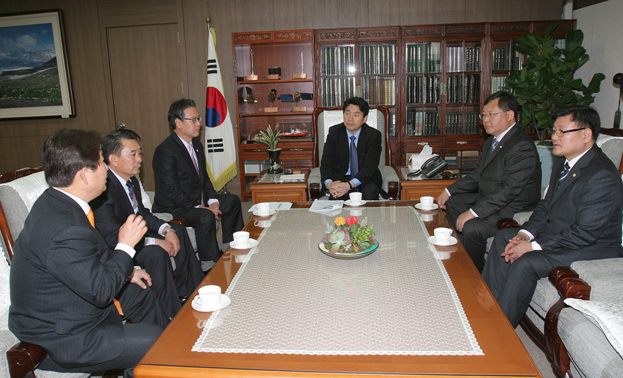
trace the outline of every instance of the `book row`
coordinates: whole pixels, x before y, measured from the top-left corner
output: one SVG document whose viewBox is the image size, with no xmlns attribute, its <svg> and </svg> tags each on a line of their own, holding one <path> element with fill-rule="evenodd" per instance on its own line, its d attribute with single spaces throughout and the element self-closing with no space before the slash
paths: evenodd
<svg viewBox="0 0 623 378">
<path fill-rule="evenodd" d="M 450 134 L 454 135 L 459 134 L 475 134 L 479 133 L 479 118 L 477 112 L 467 112 L 463 113 L 457 112 L 447 112 L 446 115 L 445 134 Z"/>
<path fill-rule="evenodd" d="M 413 76 L 407 76 L 407 103 L 412 104 L 435 104 L 439 103 L 439 85 L 440 79 L 439 75 L 429 75 L 417 76 L 411 75 Z"/>
<path fill-rule="evenodd" d="M 407 135 L 410 136 L 435 135 L 440 135 L 440 130 L 439 111 L 422 111 L 414 109 L 407 109 Z"/>
<path fill-rule="evenodd" d="M 355 96 L 355 77 L 342 77 L 338 78 L 322 78 L 322 107 L 331 107 L 342 106 L 345 100 Z"/>
<path fill-rule="evenodd" d="M 337 46 L 325 46 L 321 47 L 321 76 L 342 75 L 353 75 L 355 72 L 355 65 L 354 46 L 350 45 L 341 45 Z"/>
<path fill-rule="evenodd" d="M 391 44 L 376 44 L 372 45 L 362 45 L 360 48 L 360 54 L 359 58 L 360 62 L 360 71 L 362 75 L 393 75 L 395 72 L 395 45 Z"/>
<path fill-rule="evenodd" d="M 450 46 L 446 48 L 446 68 L 447 72 L 476 71 L 481 71 L 481 47 L 467 47 L 457 46 L 459 47 Z"/>
<path fill-rule="evenodd" d="M 361 81 L 361 95 L 371 106 L 382 105 L 395 105 L 395 80 L 393 79 L 363 77 Z"/>
<path fill-rule="evenodd" d="M 417 73 L 440 72 L 441 64 L 441 44 L 438 42 L 421 42 L 417 43 L 407 43 L 406 48 L 406 61 L 407 73 Z"/>
<path fill-rule="evenodd" d="M 476 103 L 480 101 L 480 74 L 464 74 L 464 78 L 462 74 L 452 74 L 447 76 L 447 94 L 446 101 L 448 104 L 465 103 Z"/>
</svg>

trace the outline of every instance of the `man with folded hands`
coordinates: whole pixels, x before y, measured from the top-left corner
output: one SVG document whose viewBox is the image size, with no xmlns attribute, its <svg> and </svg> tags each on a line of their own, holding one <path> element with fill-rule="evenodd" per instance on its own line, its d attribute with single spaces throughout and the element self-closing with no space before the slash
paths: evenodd
<svg viewBox="0 0 623 378">
<path fill-rule="evenodd" d="M 104 163 L 100 149 L 100 138 L 95 131 L 73 130 L 64 129 L 55 133 L 46 140 L 43 150 L 42 163 L 49 188 L 35 202 L 16 241 L 10 276 L 11 305 L 9 315 L 9 328 L 20 340 L 40 345 L 48 353 L 37 369 L 64 372 L 92 372 L 125 368 L 124 377 L 133 377 L 133 369 L 159 336 L 169 321 L 150 288 L 151 278 L 145 271 L 133 268 L 134 247 L 143 237 L 146 231 L 145 221 L 140 216 L 130 215 L 118 230 L 118 242 L 112 250 L 94 227 L 93 213 L 88 204 L 106 189 L 107 167 Z M 132 321 L 124 325 L 123 320 Z"/>
<path fill-rule="evenodd" d="M 553 154 L 561 157 L 553 164 L 549 186 L 544 199 L 539 202 L 529 220 L 520 229 L 505 229 L 497 233 L 483 272 L 483 278 L 512 325 L 516 327 L 527 310 L 539 279 L 548 276 L 549 271 L 556 266 L 569 266 L 573 261 L 623 257 L 621 220 L 623 205 L 623 184 L 617 168 L 595 143 L 600 130 L 600 119 L 598 113 L 590 107 L 575 106 L 557 112 L 552 133 Z"/>
<path fill-rule="evenodd" d="M 320 169 L 322 182 L 329 193 L 331 199 L 348 199 L 351 191 L 361 192 L 363 200 L 378 200 L 382 184 L 382 177 L 378 167 L 382 150 L 382 137 L 380 132 L 366 124 L 370 107 L 362 97 L 354 97 L 346 100 L 343 106 L 343 123 L 330 127 L 324 146 Z"/>
<path fill-rule="evenodd" d="M 535 145 L 529 135 L 516 124 L 518 103 L 514 96 L 505 91 L 499 91 L 489 96 L 484 102 L 483 111 L 480 115 L 485 131 L 492 136 L 484 142 L 481 159 L 476 169 L 445 189 L 437 198 L 439 206 L 446 210 L 448 220 L 454 229 L 478 270 L 482 271 L 487 239 L 497 233 L 497 223 L 500 218 L 512 218 L 517 212 L 530 211 L 535 207 L 541 197 L 541 165 Z"/>
<path fill-rule="evenodd" d="M 142 161 L 142 150 L 140 144 L 140 137 L 132 130 L 123 129 L 114 131 L 103 137 L 102 152 L 105 163 L 109 166 L 108 173 L 107 190 L 90 203 L 94 211 L 96 227 L 111 248 L 117 243 L 119 226 L 132 214 L 141 215 L 146 222 L 148 230 L 146 235 L 136 246 L 135 262 L 152 276 L 152 289 L 159 299 L 160 303 L 168 316 L 172 318 L 181 309 L 181 302 L 187 298 L 200 283 L 204 276 L 193 249 L 185 227 L 179 224 L 169 224 L 153 215 L 150 210 L 143 206 L 139 180 L 135 176 L 139 173 Z M 170 260 L 172 256 L 175 262 L 175 271 Z"/>
</svg>

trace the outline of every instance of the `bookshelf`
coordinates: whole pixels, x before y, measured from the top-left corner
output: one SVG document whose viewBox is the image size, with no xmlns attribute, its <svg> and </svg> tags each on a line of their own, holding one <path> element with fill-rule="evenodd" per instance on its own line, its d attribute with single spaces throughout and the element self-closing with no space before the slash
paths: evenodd
<svg viewBox="0 0 623 378">
<path fill-rule="evenodd" d="M 312 168 L 315 131 L 311 128 L 311 118 L 314 108 L 314 71 L 313 30 L 295 30 L 237 33 L 232 33 L 234 54 L 234 70 L 236 78 L 235 88 L 237 95 L 236 111 L 238 123 L 238 135 L 240 171 L 239 175 L 243 202 L 251 197 L 250 185 L 260 172 L 268 168 L 269 162 L 265 144 L 253 142 L 253 137 L 268 126 L 277 127 L 285 136 L 281 137 L 278 147 L 282 148 L 280 163 L 285 168 Z"/>
</svg>

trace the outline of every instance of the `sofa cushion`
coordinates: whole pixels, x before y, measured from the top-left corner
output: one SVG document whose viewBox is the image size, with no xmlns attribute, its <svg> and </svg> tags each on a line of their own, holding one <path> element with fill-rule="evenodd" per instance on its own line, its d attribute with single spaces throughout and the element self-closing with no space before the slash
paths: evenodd
<svg viewBox="0 0 623 378">
<path fill-rule="evenodd" d="M 26 218 L 34 203 L 45 190 L 49 187 L 45 179 L 44 172 L 42 171 L 0 185 L 0 201 L 2 204 L 13 239 L 15 241 L 22 229 Z"/>
<path fill-rule="evenodd" d="M 620 377 L 623 370 L 623 361 L 620 356 L 612 347 L 598 326 L 589 321 L 583 314 L 572 308 L 564 308 L 560 313 L 558 325 L 558 333 L 566 348 L 572 363 L 572 372 L 576 371 L 581 374 L 574 374 L 574 377 L 608 378 Z"/>
<path fill-rule="evenodd" d="M 593 260 L 581 261 L 577 261 L 571 264 L 571 268 L 575 270 L 579 275 L 581 279 L 585 280 L 591 287 L 590 300 L 592 301 L 618 303 L 623 303 L 623 293 L 620 289 L 623 285 L 623 258 L 612 258 L 610 259 Z"/>
<path fill-rule="evenodd" d="M 605 302 L 599 302 L 592 300 L 585 300 L 569 298 L 564 301 L 568 305 L 583 313 L 590 321 L 601 329 L 614 349 L 618 352 L 620 356 L 623 356 L 623 304 L 619 303 Z"/>
</svg>

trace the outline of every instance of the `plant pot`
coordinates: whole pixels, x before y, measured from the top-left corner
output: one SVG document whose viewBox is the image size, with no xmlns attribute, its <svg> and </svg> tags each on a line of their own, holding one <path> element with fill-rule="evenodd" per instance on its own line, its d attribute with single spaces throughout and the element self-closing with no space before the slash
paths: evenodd
<svg viewBox="0 0 623 378">
<path fill-rule="evenodd" d="M 276 148 L 278 149 L 271 150 L 267 150 L 268 152 L 270 163 L 270 167 L 267 172 L 269 174 L 278 174 L 283 173 L 283 169 L 281 167 L 279 163 L 280 161 L 279 157 L 282 150 L 281 148 Z"/>
</svg>

